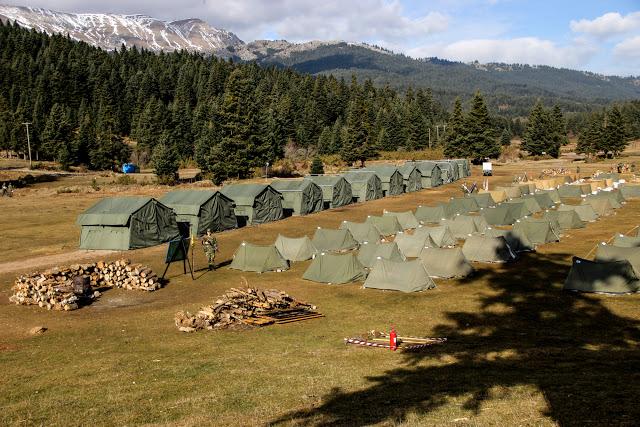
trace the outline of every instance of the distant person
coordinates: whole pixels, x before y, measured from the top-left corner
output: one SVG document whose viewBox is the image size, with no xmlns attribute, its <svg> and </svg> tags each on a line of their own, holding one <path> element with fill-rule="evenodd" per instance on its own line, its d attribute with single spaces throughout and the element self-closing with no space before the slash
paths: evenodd
<svg viewBox="0 0 640 427">
<path fill-rule="evenodd" d="M 580 166 L 577 166 L 576 169 L 576 174 L 580 175 L 578 174 L 580 174 Z"/>
<path fill-rule="evenodd" d="M 6 189 L 6 194 L 8 197 L 12 197 L 13 195 L 13 187 L 11 183 L 9 183 Z"/>
<path fill-rule="evenodd" d="M 7 192 L 7 188 L 6 183 L 3 183 L 0 193 L 3 198 L 5 196 Z"/>
<path fill-rule="evenodd" d="M 206 234 L 201 241 L 206 258 L 207 256 L 208 266 L 208 270 L 215 270 L 215 255 L 218 250 L 218 246 L 216 237 L 212 233 L 211 229 L 207 229 Z"/>
</svg>

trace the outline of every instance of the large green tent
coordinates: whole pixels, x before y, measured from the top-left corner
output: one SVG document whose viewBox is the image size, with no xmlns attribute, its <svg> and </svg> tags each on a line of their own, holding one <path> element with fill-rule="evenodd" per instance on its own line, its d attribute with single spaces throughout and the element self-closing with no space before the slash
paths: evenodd
<svg viewBox="0 0 640 427">
<path fill-rule="evenodd" d="M 532 195 L 535 199 L 541 209 L 548 209 L 552 208 L 555 204 L 555 203 L 552 198 L 550 193 L 544 192 L 537 192 Z"/>
<path fill-rule="evenodd" d="M 573 257 L 572 266 L 565 281 L 563 289 L 576 291 L 620 294 L 638 292 L 640 289 L 640 282 L 631 265 L 628 261 L 624 260 L 620 261 L 594 261 Z"/>
<path fill-rule="evenodd" d="M 453 212 L 448 204 L 441 204 L 437 206 L 418 206 L 415 212 L 415 216 L 422 224 L 429 223 L 438 223 L 444 219 L 450 219 L 455 216 L 455 212 Z"/>
<path fill-rule="evenodd" d="M 625 260 L 629 262 L 638 276 L 640 277 L 640 248 L 636 247 L 621 247 L 604 244 L 599 244 L 596 249 L 595 260 L 598 261 L 616 261 Z"/>
<path fill-rule="evenodd" d="M 428 188 L 435 187 L 439 186 L 443 184 L 442 171 L 436 162 L 430 161 L 422 161 L 420 162 L 406 162 L 409 164 L 413 164 L 421 174 L 421 188 Z"/>
<path fill-rule="evenodd" d="M 364 279 L 367 275 L 363 265 L 359 262 L 354 253 L 338 254 L 325 253 L 320 252 L 313 260 L 303 275 L 303 279 L 322 283 L 337 284 L 342 284 Z"/>
<path fill-rule="evenodd" d="M 467 238 L 462 248 L 463 253 L 466 259 L 470 261 L 496 263 L 513 261 L 515 259 L 515 255 L 510 248 L 506 241 L 503 237 L 489 237 L 481 235 L 472 235 Z"/>
<path fill-rule="evenodd" d="M 625 199 L 636 198 L 640 198 L 640 185 L 632 185 L 626 184 L 619 187 L 619 190 L 622 195 Z"/>
<path fill-rule="evenodd" d="M 525 218 L 516 222 L 513 227 L 514 231 L 520 231 L 528 237 L 529 241 L 536 245 L 559 241 L 560 239 L 558 232 L 547 219 Z"/>
<path fill-rule="evenodd" d="M 587 198 L 582 201 L 581 205 L 590 205 L 596 213 L 600 216 L 607 216 L 613 214 L 614 210 L 611 204 L 611 201 L 607 198 Z"/>
<path fill-rule="evenodd" d="M 335 230 L 331 229 L 325 229 L 318 227 L 313 237 L 312 242 L 318 251 L 345 251 L 357 248 L 358 244 L 348 229 L 344 229 Z"/>
<path fill-rule="evenodd" d="M 512 252 L 517 254 L 521 252 L 532 251 L 535 249 L 535 245 L 531 242 L 525 233 L 521 230 L 514 229 L 508 230 L 502 229 L 490 228 L 485 231 L 485 235 L 488 237 L 503 237 L 509 246 Z"/>
<path fill-rule="evenodd" d="M 491 195 L 491 193 L 473 193 L 473 194 L 466 196 L 473 199 L 474 199 L 480 208 L 482 209 L 495 206 L 496 204 Z"/>
<path fill-rule="evenodd" d="M 424 266 L 419 260 L 398 262 L 383 259 L 379 259 L 374 265 L 364 283 L 364 288 L 387 290 L 394 290 L 404 292 L 417 292 L 429 289 L 436 288 L 435 284 L 427 272 Z"/>
<path fill-rule="evenodd" d="M 159 201 L 175 211 L 177 222 L 189 223 L 190 232 L 192 236 L 201 236 L 205 234 L 208 229 L 217 232 L 230 229 L 237 227 L 237 223 L 234 208 L 234 202 L 223 194 L 217 191 L 185 190 L 176 190 L 168 193 Z"/>
<path fill-rule="evenodd" d="M 382 243 L 367 243 L 360 246 L 357 257 L 362 265 L 367 268 L 371 268 L 375 263 L 377 259 L 386 259 L 396 261 L 404 261 L 405 259 L 395 242 L 386 242 Z"/>
<path fill-rule="evenodd" d="M 582 205 L 573 205 L 561 204 L 557 210 L 560 211 L 575 211 L 578 215 L 581 220 L 587 222 L 592 222 L 597 220 L 599 216 L 592 206 L 588 204 Z"/>
<path fill-rule="evenodd" d="M 557 223 L 560 230 L 564 230 L 582 228 L 586 226 L 585 222 L 581 220 L 579 216 L 575 210 L 569 210 L 567 211 L 547 211 L 543 216 L 543 218 L 548 220 L 552 223 Z"/>
<path fill-rule="evenodd" d="M 383 194 L 384 197 L 398 195 L 404 193 L 404 179 L 402 174 L 397 167 L 389 165 L 371 165 L 362 171 L 372 171 L 377 175 L 381 182 Z"/>
<path fill-rule="evenodd" d="M 619 247 L 640 247 L 640 237 L 626 236 L 621 234 L 617 234 L 614 238 L 612 245 Z"/>
<path fill-rule="evenodd" d="M 436 226 L 425 226 L 418 228 L 414 231 L 414 235 L 429 236 L 434 243 L 438 247 L 452 247 L 457 244 L 457 240 L 446 225 L 440 225 Z"/>
<path fill-rule="evenodd" d="M 489 225 L 494 226 L 500 226 L 509 225 L 513 224 L 516 220 L 516 210 L 515 205 L 512 205 L 505 203 L 493 207 L 485 208 L 481 211 L 481 214 L 485 219 Z"/>
<path fill-rule="evenodd" d="M 516 199 L 521 197 L 522 195 L 521 189 L 517 186 L 497 186 L 494 190 L 500 191 L 504 191 L 509 199 Z"/>
<path fill-rule="evenodd" d="M 383 239 L 383 235 L 380 232 L 375 225 L 366 222 L 364 223 L 359 223 L 347 221 L 343 221 L 340 226 L 340 229 L 345 229 L 349 230 L 353 237 L 358 243 L 362 244 L 366 242 L 370 243 L 374 243 L 378 242 Z"/>
<path fill-rule="evenodd" d="M 111 198 L 104 198 L 78 216 L 77 223 L 81 226 L 80 249 L 119 250 L 125 250 L 143 248 L 161 244 L 180 237 L 175 211 L 151 197 L 115 197 Z"/>
<path fill-rule="evenodd" d="M 415 258 L 419 256 L 423 248 L 428 247 L 433 247 L 437 246 L 432 240 L 429 235 L 421 235 L 423 234 L 414 235 L 403 233 L 399 233 L 394 240 L 403 256 L 407 258 Z"/>
<path fill-rule="evenodd" d="M 229 268 L 242 271 L 262 273 L 270 271 L 283 271 L 289 268 L 288 262 L 282 255 L 274 245 L 256 245 L 246 242 L 242 242 L 238 249 L 236 250 Z"/>
<path fill-rule="evenodd" d="M 311 175 L 304 178 L 312 181 L 322 189 L 323 193 L 323 200 L 326 208 L 335 208 L 349 204 L 353 202 L 353 194 L 351 185 L 341 176 L 323 175 Z"/>
<path fill-rule="evenodd" d="M 403 176 L 404 188 L 405 193 L 418 191 L 422 189 L 422 176 L 420 172 L 413 163 L 407 163 L 403 165 L 398 167 L 398 169 Z"/>
<path fill-rule="evenodd" d="M 404 231 L 396 216 L 368 216 L 365 222 L 372 224 L 385 236 L 395 235 L 395 234 Z"/>
<path fill-rule="evenodd" d="M 375 172 L 364 170 L 354 170 L 352 171 L 347 171 L 342 175 L 351 186 L 354 200 L 357 202 L 361 202 L 383 198 L 382 186 L 382 182 Z"/>
<path fill-rule="evenodd" d="M 412 211 L 397 212 L 385 211 L 383 212 L 383 216 L 393 216 L 397 218 L 399 223 L 404 230 L 413 229 L 417 228 L 420 225 L 419 222 Z"/>
<path fill-rule="evenodd" d="M 451 162 L 457 164 L 459 169 L 459 177 L 462 178 L 469 177 L 471 174 L 470 166 L 468 160 L 464 159 L 453 159 L 455 160 L 451 160 Z"/>
<path fill-rule="evenodd" d="M 485 231 L 479 229 L 476 222 L 473 217 L 465 215 L 459 215 L 449 220 L 444 220 L 440 221 L 440 225 L 447 226 L 453 235 L 457 239 L 466 239 L 470 235 L 476 233 L 481 233 Z"/>
<path fill-rule="evenodd" d="M 272 182 L 271 186 L 283 196 L 283 209 L 290 212 L 294 215 L 304 215 L 321 211 L 324 206 L 322 189 L 311 180 L 298 179 L 296 180 L 277 180 Z"/>
<path fill-rule="evenodd" d="M 317 252 L 317 250 L 309 238 L 306 236 L 299 238 L 293 238 L 284 236 L 279 234 L 274 244 L 282 256 L 287 260 L 294 262 L 304 261 L 312 258 Z"/>
<path fill-rule="evenodd" d="M 221 190 L 222 194 L 234 201 L 236 217 L 246 218 L 246 224 L 260 224 L 279 220 L 283 218 L 283 196 L 269 185 L 257 184 L 232 184 L 223 186 Z"/>
<path fill-rule="evenodd" d="M 431 277 L 449 278 L 462 277 L 468 276 L 475 271 L 464 255 L 461 248 L 424 248 L 418 259 L 423 263 Z"/>
<path fill-rule="evenodd" d="M 457 165 L 455 168 L 450 162 L 446 161 L 437 161 L 436 163 L 441 171 L 441 175 L 443 183 L 450 183 L 455 181 L 457 176 Z"/>
</svg>

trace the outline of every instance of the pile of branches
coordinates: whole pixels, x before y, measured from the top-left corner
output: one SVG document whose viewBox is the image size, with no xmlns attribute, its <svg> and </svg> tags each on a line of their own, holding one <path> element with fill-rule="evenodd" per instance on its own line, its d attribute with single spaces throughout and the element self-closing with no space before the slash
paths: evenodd
<svg viewBox="0 0 640 427">
<path fill-rule="evenodd" d="M 132 265 L 129 260 L 122 259 L 114 262 L 101 262 L 89 264 L 53 268 L 44 272 L 37 272 L 17 277 L 12 288 L 13 293 L 9 301 L 19 305 L 36 305 L 49 310 L 73 310 L 91 302 L 101 295 L 98 289 L 106 287 L 115 287 L 127 289 L 136 289 L 152 291 L 160 288 L 160 283 L 152 270 L 141 265 Z"/>
<path fill-rule="evenodd" d="M 239 289 L 233 287 L 216 300 L 213 305 L 204 306 L 195 314 L 182 311 L 177 312 L 175 316 L 175 323 L 179 330 L 185 332 L 191 332 L 203 329 L 222 329 L 234 326 L 251 325 L 260 324 L 254 321 L 261 316 L 267 316 L 275 312 L 296 309 L 304 309 L 313 310 L 317 307 L 295 299 L 282 291 L 274 290 L 261 290 L 254 288 Z"/>
</svg>

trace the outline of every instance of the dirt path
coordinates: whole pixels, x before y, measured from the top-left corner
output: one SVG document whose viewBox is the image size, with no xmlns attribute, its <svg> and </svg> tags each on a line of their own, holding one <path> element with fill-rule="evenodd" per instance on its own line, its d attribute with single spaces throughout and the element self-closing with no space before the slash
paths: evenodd
<svg viewBox="0 0 640 427">
<path fill-rule="evenodd" d="M 0 263 L 0 274 L 28 270 L 34 270 L 57 265 L 62 265 L 85 262 L 94 260 L 98 257 L 104 256 L 116 253 L 118 251 L 104 250 L 75 250 L 77 251 L 66 252 L 53 255 L 43 256 L 27 259 L 3 263 Z"/>
</svg>

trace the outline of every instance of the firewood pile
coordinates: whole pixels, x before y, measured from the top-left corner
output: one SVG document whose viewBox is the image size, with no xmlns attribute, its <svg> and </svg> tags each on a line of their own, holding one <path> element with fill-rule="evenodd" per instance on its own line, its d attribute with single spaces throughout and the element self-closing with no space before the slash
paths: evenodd
<svg viewBox="0 0 640 427">
<path fill-rule="evenodd" d="M 175 314 L 175 323 L 179 330 L 185 332 L 191 332 L 203 329 L 223 329 L 235 326 L 261 326 L 274 323 L 288 323 L 292 319 L 303 320 L 310 318 L 322 317 L 322 315 L 313 311 L 316 307 L 304 302 L 297 300 L 282 291 L 274 290 L 262 290 L 254 288 L 239 289 L 233 287 L 216 300 L 213 305 L 202 307 L 195 315 L 188 312 L 180 311 Z M 286 316 L 289 321 L 283 320 Z"/>
<path fill-rule="evenodd" d="M 67 311 L 76 309 L 81 305 L 89 303 L 101 295 L 96 288 L 109 287 L 116 287 L 131 290 L 135 289 L 151 291 L 161 288 L 158 278 L 151 269 L 138 264 L 133 265 L 127 260 L 123 259 L 112 262 L 100 262 L 89 264 L 54 268 L 41 273 L 39 272 L 19 276 L 12 287 L 13 293 L 9 301 L 19 305 L 36 305 L 49 310 L 62 310 Z"/>
</svg>

